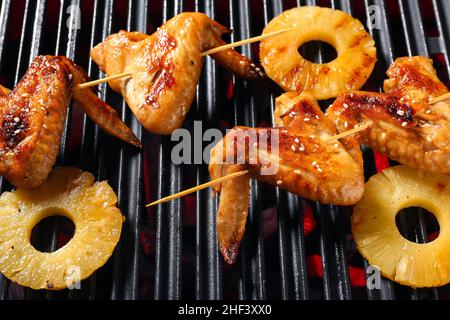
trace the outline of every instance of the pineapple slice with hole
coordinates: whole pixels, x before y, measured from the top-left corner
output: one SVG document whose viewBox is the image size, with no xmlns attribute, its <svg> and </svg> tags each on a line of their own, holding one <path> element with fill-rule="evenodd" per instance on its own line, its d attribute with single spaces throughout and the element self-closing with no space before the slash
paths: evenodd
<svg viewBox="0 0 450 320">
<path fill-rule="evenodd" d="M 69 287 L 86 278 L 107 262 L 120 238 L 123 219 L 121 212 L 116 206 L 117 198 L 114 192 L 107 182 L 95 182 L 92 174 L 73 168 L 56 168 L 51 174 L 46 182 L 37 188 L 31 189 L 18 189 L 12 192 L 5 192 L 0 197 L 0 272 L 13 281 L 21 285 L 35 289 L 57 290 Z M 75 223 L 75 232 L 73 237 L 65 246 L 54 252 L 49 253 L 37 251 L 30 243 L 30 235 L 35 225 L 45 218 L 54 215 L 64 215 Z"/>
<path fill-rule="evenodd" d="M 378 268 L 384 276 L 401 284 L 413 287 L 434 287 L 444 285 L 450 282 L 450 177 L 446 175 L 427 172 L 404 166 L 398 166 L 387 169 L 371 178 L 366 185 L 365 193 L 361 201 L 355 205 L 352 220 L 352 232 L 358 249 L 370 264 Z M 437 239 L 425 244 L 414 243 L 403 237 L 396 226 L 396 217 L 399 211 L 410 207 L 421 207 L 434 214 L 440 226 L 440 233 Z"/>
<path fill-rule="evenodd" d="M 341 11 L 332 9 L 313 6 L 306 6 L 287 10 L 269 22 L 263 32 L 265 34 L 287 29 L 298 27 L 298 28 L 280 35 L 263 40 L 260 44 L 260 54 L 261 62 L 268 76 L 282 87 L 285 91 L 308 92 L 318 100 L 322 100 L 336 97 L 341 93 L 360 89 L 365 83 L 371 74 L 377 61 L 375 43 L 371 36 L 366 31 L 360 21 Z M 327 42 L 336 49 L 338 55 L 336 59 L 328 63 L 320 64 L 311 62 L 302 57 L 298 50 L 303 44 L 314 40 Z"/>
</svg>

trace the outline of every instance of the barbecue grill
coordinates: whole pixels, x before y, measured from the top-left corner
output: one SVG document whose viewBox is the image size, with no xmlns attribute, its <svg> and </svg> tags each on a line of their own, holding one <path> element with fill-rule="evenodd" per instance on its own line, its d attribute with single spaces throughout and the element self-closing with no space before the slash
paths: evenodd
<svg viewBox="0 0 450 320">
<path fill-rule="evenodd" d="M 94 173 L 99 180 L 108 180 L 117 193 L 121 210 L 126 217 L 121 240 L 114 255 L 106 265 L 81 284 L 81 289 L 57 292 L 35 291 L 21 287 L 0 276 L 0 299 L 268 299 L 429 299 L 450 298 L 449 287 L 414 290 L 382 279 L 380 289 L 366 287 L 355 280 L 357 274 L 365 280 L 367 264 L 355 250 L 350 234 L 348 209 L 308 202 L 278 189 L 252 181 L 251 188 L 251 203 L 245 236 L 237 264 L 231 267 L 224 264 L 218 250 L 215 223 L 218 199 L 208 190 L 146 210 L 145 203 L 207 181 L 209 177 L 206 165 L 174 165 L 171 161 L 171 148 L 174 144 L 169 137 L 161 137 L 144 132 L 122 99 L 104 84 L 98 88 L 99 95 L 118 110 L 122 118 L 145 143 L 145 151 L 141 152 L 105 135 L 74 106 L 69 112 L 57 165 L 72 165 Z M 88 58 L 90 49 L 110 34 L 122 29 L 152 33 L 159 25 L 182 11 L 200 11 L 234 30 L 225 40 L 234 41 L 260 34 L 265 24 L 284 10 L 301 5 L 321 5 L 343 10 L 365 22 L 371 13 L 379 13 L 380 29 L 370 30 L 376 42 L 379 59 L 376 70 L 366 88 L 375 91 L 379 90 L 387 68 L 396 56 L 425 55 L 433 58 L 441 79 L 449 84 L 450 58 L 450 0 L 366 0 L 292 1 L 270 0 L 163 0 L 2 0 L 0 15 L 0 72 L 2 84 L 13 88 L 37 54 L 65 55 L 87 69 L 92 79 L 103 77 L 97 66 Z M 193 133 L 194 121 L 202 121 L 203 129 L 215 127 L 228 128 L 236 125 L 271 126 L 274 98 L 282 92 L 236 79 L 207 58 L 194 105 L 184 127 Z M 33 232 L 33 243 L 44 250 L 53 251 L 61 245 L 69 233 L 67 223 L 59 219 L 54 219 Z M 412 208 L 410 214 L 400 216 L 399 226 L 405 236 L 417 242 L 427 241 L 426 212 Z M 382 166 L 385 159 L 367 149 L 364 153 L 366 174 L 369 178 Z M 319 43 L 303 50 L 305 55 L 319 62 L 328 54 Z M 304 217 L 311 208 L 317 227 L 311 232 L 305 229 Z M 247 45 L 237 50 L 257 61 L 257 45 Z M 3 179 L 0 184 L 2 192 L 12 187 Z M 78 7 L 82 13 L 78 30 L 76 15 Z"/>
</svg>

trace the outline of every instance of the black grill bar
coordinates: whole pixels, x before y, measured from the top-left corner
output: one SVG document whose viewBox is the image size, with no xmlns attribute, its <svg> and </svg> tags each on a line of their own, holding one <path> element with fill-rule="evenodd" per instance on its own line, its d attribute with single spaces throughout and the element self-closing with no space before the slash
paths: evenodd
<svg viewBox="0 0 450 320">
<path fill-rule="evenodd" d="M 120 245 L 117 250 L 117 255 L 124 251 L 128 252 L 128 257 L 123 257 L 122 263 L 115 263 L 115 276 L 111 298 L 130 299 L 137 299 L 138 259 L 140 255 L 138 218 L 144 204 L 142 191 L 143 187 L 142 156 L 134 150 L 127 150 L 131 147 L 125 146 L 120 150 L 127 153 L 120 163 L 119 173 L 125 171 L 127 181 L 121 181 L 122 188 L 117 187 L 119 196 L 119 204 L 127 217 L 127 221 L 124 225 L 124 234 Z M 29 62 L 40 52 L 40 41 L 42 34 L 42 24 L 46 5 L 45 1 L 27 1 L 26 6 L 15 84 L 28 66 Z M 88 146 L 94 146 L 94 155 L 98 155 L 99 163 L 95 164 L 88 160 L 84 160 L 84 167 L 99 168 L 98 174 L 99 178 L 106 178 L 106 169 L 105 156 L 106 149 L 102 147 L 97 151 L 101 135 L 95 127 L 86 125 L 90 120 L 84 120 L 83 143 L 81 154 L 81 158 L 86 159 L 92 150 Z M 80 1 L 61 1 L 56 54 L 64 53 L 70 58 L 75 59 L 77 32 L 75 28 L 66 32 L 65 19 L 68 5 L 80 5 Z M 112 19 L 112 14 L 114 7 L 114 1 L 96 1 L 93 24 L 92 45 L 97 34 L 95 29 L 99 24 L 97 19 L 100 11 L 104 13 L 102 37 L 95 40 L 95 44 L 111 33 Z M 96 298 L 96 277 L 94 274 L 83 286 L 82 292 L 70 291 L 69 298 L 89 297 L 91 299 Z M 69 112 L 66 128 L 63 138 L 59 162 L 60 166 L 66 163 L 68 151 L 66 147 L 70 133 L 67 129 L 70 127 L 72 113 Z M 27 289 L 26 297 L 31 298 L 50 298 L 64 295 L 64 291 L 57 294 L 35 292 Z M 134 21 L 138 30 L 147 24 L 141 20 L 148 15 L 140 14 L 138 20 Z M 136 120 L 133 120 L 130 125 L 141 137 L 141 129 Z M 2 281 L 2 293 L 3 299 L 7 297 L 6 281 Z M 58 227 L 53 233 L 53 240 L 52 247 L 56 247 L 56 238 Z M 108 96 L 105 92 L 106 87 L 104 84 L 101 97 L 108 101 Z M 8 9 L 10 1 L 2 2 L 2 8 Z M 128 194 L 124 202 L 125 206 L 120 203 L 120 198 L 124 199 L 124 194 Z M 139 1 L 138 8 L 143 9 L 144 1 Z M 89 143 L 90 137 L 94 137 L 93 142 Z M 32 43 L 31 48 L 26 44 Z M 120 174 L 121 179 L 125 174 Z M 31 43 L 27 39 L 32 38 Z M 83 295 L 86 291 L 88 296 Z"/>
<path fill-rule="evenodd" d="M 32 60 L 38 53 L 41 39 L 42 22 L 45 8 L 45 0 L 40 0 L 36 1 L 26 1 L 22 32 L 19 50 L 19 54 L 16 74 L 14 84 L 16 85 Z"/>
<path fill-rule="evenodd" d="M 303 217 L 301 208 L 299 198 L 275 187 L 275 193 L 277 205 L 278 221 L 278 236 L 281 284 L 281 294 L 283 299 L 302 299 L 304 300 L 309 298 L 306 268 L 305 247 L 303 231 Z M 271 19 L 279 14 L 283 11 L 283 5 L 281 1 L 263 1 L 264 11 L 264 23 L 267 24 Z M 276 98 L 276 94 L 270 94 L 269 98 L 270 104 L 270 111 L 275 109 L 274 99 Z M 273 113 L 271 111 L 272 117 L 271 121 L 274 125 Z"/>
<path fill-rule="evenodd" d="M 144 188 L 143 155 L 129 146 L 121 145 L 119 156 L 119 163 L 118 167 L 119 177 L 118 185 L 119 203 L 122 211 L 128 213 L 127 222 L 124 226 L 124 232 L 121 243 L 118 247 L 114 261 L 113 285 L 111 296 L 112 299 L 123 299 L 130 300 L 138 298 L 139 262 L 142 254 L 139 241 L 140 223 L 142 219 L 144 210 L 144 196 L 142 191 Z M 128 5 L 128 22 L 127 29 L 131 31 L 138 31 L 148 33 L 147 29 L 149 0 L 129 0 Z M 124 102 L 122 102 L 120 112 L 123 122 L 124 120 L 142 141 L 144 139 L 143 130 L 137 119 L 131 116 L 131 112 Z"/>
<path fill-rule="evenodd" d="M 156 252 L 155 296 L 155 299 L 168 299 L 172 300 L 181 298 L 181 272 L 182 238 L 181 225 L 182 199 L 177 199 L 165 205 L 161 205 L 157 207 Z M 171 144 L 170 137 L 160 137 L 158 168 L 158 187 L 157 198 L 161 198 L 167 195 L 176 193 L 181 191 L 182 179 L 182 175 L 181 168 L 173 164 L 171 160 Z M 163 23 L 180 12 L 183 6 L 182 2 L 175 3 L 170 1 L 164 0 L 163 5 Z"/>
<path fill-rule="evenodd" d="M 353 12 L 350 0 L 339 0 L 341 1 L 334 0 L 333 2 L 332 0 L 331 7 L 334 9 L 338 9 L 348 13 L 352 14 Z"/>
<path fill-rule="evenodd" d="M 4 49 L 4 45 L 6 34 L 8 23 L 10 19 L 10 14 L 11 0 L 4 0 L 1 5 L 0 14 L 0 46 L 1 44 L 0 51 L 0 61 L 1 65 L 3 63 Z"/>
<path fill-rule="evenodd" d="M 83 137 L 94 137 L 91 139 L 82 139 L 81 143 L 80 160 L 82 168 L 91 171 L 96 171 L 96 161 L 92 161 L 91 157 L 86 157 L 86 155 L 93 155 L 96 160 L 98 153 L 98 146 L 97 142 L 98 132 L 95 127 L 95 123 L 89 119 L 86 115 L 83 116 L 82 131 Z M 101 26 L 100 17 L 103 8 L 101 8 L 99 1 L 95 1 L 93 8 L 92 22 L 90 38 L 90 48 L 94 47 L 100 39 L 98 28 Z M 95 65 L 92 60 L 89 60 L 87 72 L 90 78 L 100 77 L 100 73 L 98 69 Z M 103 100 L 104 96 L 104 87 L 99 87 L 99 95 Z"/>
<path fill-rule="evenodd" d="M 241 277 L 239 280 L 239 295 L 240 299 L 264 299 L 266 295 L 265 281 L 264 250 L 262 227 L 262 217 L 260 203 L 261 196 L 259 183 L 252 179 L 250 193 L 250 205 L 246 230 L 241 246 Z M 237 122 L 235 125 L 242 124 L 254 127 L 258 126 L 258 120 L 257 115 L 259 106 L 256 105 L 254 95 L 249 96 L 248 93 L 253 91 L 250 84 L 240 79 L 235 79 L 234 84 L 235 93 L 234 100 L 234 110 Z M 250 14 L 251 10 L 249 1 L 240 1 L 230 0 L 230 26 L 234 31 L 231 38 L 231 42 L 235 40 L 234 36 L 238 39 L 245 39 L 254 36 L 250 19 Z M 237 49 L 245 55 L 252 58 L 252 53 L 250 44 Z"/>
<path fill-rule="evenodd" d="M 196 266 L 195 273 L 196 281 L 195 285 L 196 291 L 195 295 L 197 299 L 220 299 L 222 295 L 221 266 L 221 261 L 219 256 L 216 229 L 217 198 L 211 197 L 211 190 L 203 190 L 197 193 L 196 202 Z M 204 68 L 198 89 L 197 90 L 196 113 L 197 119 L 201 119 L 203 124 L 218 126 L 214 116 L 218 112 L 214 112 L 217 104 L 216 97 L 216 89 L 218 85 L 218 79 L 216 63 L 211 58 L 207 57 L 204 63 Z M 214 19 L 215 15 L 214 1 L 209 1 L 196 0 L 195 5 L 195 11 L 204 12 Z M 200 164 L 196 169 L 196 183 L 199 184 L 209 180 L 209 174 L 206 166 Z"/>
<path fill-rule="evenodd" d="M 429 52 L 426 41 L 425 31 L 424 28 L 420 8 L 419 1 L 405 1 L 399 0 L 399 4 L 402 20 L 404 32 L 406 36 L 407 51 L 409 55 L 421 55 L 428 56 Z"/>
<path fill-rule="evenodd" d="M 437 25 L 441 36 L 440 37 L 439 42 L 441 47 L 441 51 L 443 52 L 445 56 L 447 72 L 447 76 L 450 77 L 450 19 L 444 14 L 450 12 L 450 2 L 443 0 L 433 0 L 433 7 L 436 19 L 437 19 Z"/>
</svg>

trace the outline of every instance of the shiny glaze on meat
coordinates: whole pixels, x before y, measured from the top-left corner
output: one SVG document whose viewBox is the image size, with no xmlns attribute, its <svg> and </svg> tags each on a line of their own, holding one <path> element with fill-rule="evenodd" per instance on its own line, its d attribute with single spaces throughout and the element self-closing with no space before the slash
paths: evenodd
<svg viewBox="0 0 450 320">
<path fill-rule="evenodd" d="M 8 95 L 0 98 L 0 174 L 5 177 L 13 184 L 18 187 L 35 187 L 45 181 L 55 162 L 58 152 L 68 106 L 71 95 L 71 81 L 69 77 L 70 73 L 66 65 L 46 57 L 38 57 L 33 62 L 24 77 L 13 91 Z"/>
<path fill-rule="evenodd" d="M 146 130 L 158 134 L 170 134 L 176 129 L 181 127 L 193 101 L 200 76 L 204 59 L 200 54 L 205 51 L 224 44 L 221 35 L 230 31 L 202 13 L 183 13 L 171 19 L 162 26 L 151 36 L 137 32 L 121 31 L 108 37 L 105 41 L 94 48 L 91 53 L 91 57 L 108 76 L 119 74 L 125 72 L 132 72 L 133 76 L 129 79 L 121 79 L 110 81 L 110 86 L 117 92 L 123 95 L 131 109 Z M 230 49 L 211 56 L 230 71 L 239 76 L 254 80 L 264 80 L 264 74 L 247 58 Z"/>
<path fill-rule="evenodd" d="M 429 99 L 447 93 L 447 89 L 437 77 L 431 60 L 423 57 L 398 58 L 388 70 L 389 79 L 385 81 L 385 93 L 356 92 L 340 96 L 328 110 L 327 115 L 336 125 L 340 132 L 346 131 L 362 123 L 372 123 L 371 127 L 357 135 L 363 143 L 385 154 L 390 158 L 403 164 L 429 171 L 450 174 L 450 105 L 445 102 L 430 105 Z"/>
<path fill-rule="evenodd" d="M 45 181 L 55 162 L 58 154 L 67 111 L 72 94 L 74 90 L 74 97 L 93 120 L 99 123 L 101 127 L 128 142 L 138 145 L 139 141 L 120 119 L 113 109 L 100 100 L 90 89 L 72 89 L 72 83 L 77 84 L 84 82 L 88 79 L 82 70 L 65 57 L 38 56 L 33 61 L 23 78 L 12 92 L 2 86 L 0 101 L 0 175 L 4 176 L 16 187 L 30 188 L 38 186 Z"/>
<path fill-rule="evenodd" d="M 230 131 L 223 140 L 214 147 L 211 154 L 210 174 L 212 179 L 216 179 L 231 172 L 246 169 L 250 171 L 251 177 L 278 187 L 305 198 L 326 204 L 345 205 L 351 205 L 359 201 L 363 194 L 364 188 L 364 178 L 362 164 L 362 157 L 358 141 L 354 137 L 350 137 L 341 143 L 337 141 L 327 142 L 321 140 L 337 134 L 334 124 L 326 118 L 314 98 L 308 94 L 286 93 L 277 99 L 275 112 L 276 124 L 282 126 L 274 129 L 241 127 L 237 127 Z M 238 248 L 244 232 L 248 208 L 248 194 L 242 194 L 243 190 L 248 190 L 249 176 L 243 176 L 238 179 L 234 179 L 215 188 L 222 193 L 218 213 L 217 224 L 220 249 L 226 262 L 232 264 L 236 259 Z M 271 148 L 260 149 L 258 144 L 251 144 L 248 139 L 240 147 L 245 148 L 245 163 L 240 165 L 221 164 L 226 161 L 227 150 L 234 150 L 238 148 L 237 141 L 234 136 L 253 130 L 266 136 L 269 140 L 268 145 L 273 147 L 270 141 L 274 136 L 274 132 L 278 133 L 279 151 L 279 170 L 273 175 L 260 175 L 261 171 L 268 162 L 267 159 L 272 159 L 276 155 L 271 154 Z M 259 153 L 256 163 L 251 163 L 249 155 Z"/>
</svg>

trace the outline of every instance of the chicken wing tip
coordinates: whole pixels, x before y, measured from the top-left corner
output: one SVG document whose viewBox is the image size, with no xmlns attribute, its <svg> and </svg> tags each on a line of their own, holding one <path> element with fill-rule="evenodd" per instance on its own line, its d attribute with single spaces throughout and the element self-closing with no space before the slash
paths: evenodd
<svg viewBox="0 0 450 320">
<path fill-rule="evenodd" d="M 229 265 L 234 265 L 237 259 L 238 253 L 239 243 L 235 243 L 229 246 L 221 245 L 220 246 L 220 251 L 225 262 Z"/>
</svg>

